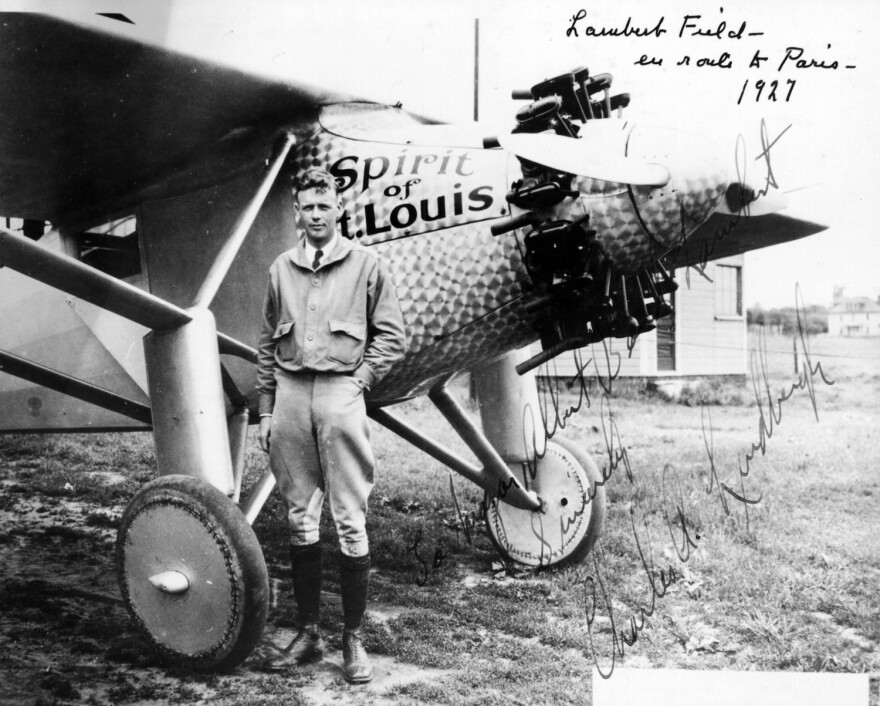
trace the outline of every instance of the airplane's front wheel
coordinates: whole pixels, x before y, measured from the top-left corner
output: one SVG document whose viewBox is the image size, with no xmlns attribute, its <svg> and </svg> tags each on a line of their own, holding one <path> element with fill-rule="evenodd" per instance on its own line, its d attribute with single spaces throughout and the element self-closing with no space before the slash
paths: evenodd
<svg viewBox="0 0 880 706">
<path fill-rule="evenodd" d="M 586 452 L 567 440 L 559 438 L 547 443 L 546 453 L 537 461 L 533 479 L 528 478 L 528 489 L 536 492 L 545 503 L 542 512 L 515 508 L 500 500 L 493 500 L 487 505 L 486 520 L 490 537 L 501 555 L 507 559 L 529 566 L 551 566 L 578 562 L 586 557 L 601 533 L 605 516 L 605 490 L 599 470 Z"/>
<path fill-rule="evenodd" d="M 199 670 L 231 670 L 248 656 L 262 635 L 268 611 L 268 575 L 262 551 L 252 529 L 236 506 L 219 490 L 199 479 L 179 474 L 161 477 L 143 486 L 125 510 L 117 537 L 116 562 L 119 584 L 124 602 L 136 624 L 165 658 L 176 665 Z"/>
</svg>

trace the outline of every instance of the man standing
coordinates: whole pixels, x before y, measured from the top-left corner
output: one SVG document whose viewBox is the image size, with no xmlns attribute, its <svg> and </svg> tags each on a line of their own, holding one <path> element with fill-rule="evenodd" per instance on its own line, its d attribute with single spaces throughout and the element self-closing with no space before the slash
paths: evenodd
<svg viewBox="0 0 880 706">
<path fill-rule="evenodd" d="M 305 235 L 296 247 L 279 256 L 270 268 L 259 349 L 258 386 L 260 393 L 260 440 L 288 508 L 294 593 L 301 627 L 288 648 L 267 666 L 275 668 L 321 659 L 324 646 L 318 627 L 323 555 L 319 539 L 319 521 L 324 497 L 327 493 L 341 548 L 340 577 L 344 619 L 343 648 L 345 678 L 353 684 L 372 680 L 372 668 L 362 643 L 361 624 L 366 605 L 370 560 L 366 523 L 367 500 L 373 486 L 373 459 L 363 393 L 382 378 L 405 351 L 405 333 L 398 300 L 387 270 L 374 253 L 339 236 L 336 225 L 343 211 L 335 180 L 327 171 L 312 169 L 301 174 L 295 181 L 295 211 L 298 228 Z"/>
</svg>

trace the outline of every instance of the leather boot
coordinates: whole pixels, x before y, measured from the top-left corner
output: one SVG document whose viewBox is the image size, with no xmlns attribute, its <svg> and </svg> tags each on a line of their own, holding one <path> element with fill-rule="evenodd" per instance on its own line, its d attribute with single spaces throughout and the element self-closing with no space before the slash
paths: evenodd
<svg viewBox="0 0 880 706">
<path fill-rule="evenodd" d="M 373 670 L 366 651 L 362 643 L 362 627 L 350 630 L 346 629 L 343 633 L 344 678 L 350 683 L 365 683 L 371 681 L 373 677 Z"/>
<path fill-rule="evenodd" d="M 366 606 L 369 581 L 370 554 L 360 557 L 352 557 L 342 554 L 340 561 L 340 583 L 344 621 L 343 644 L 344 672 L 345 679 L 351 683 L 362 683 L 370 681 L 373 677 L 373 671 L 366 651 L 363 645 L 361 625 Z"/>
<path fill-rule="evenodd" d="M 323 656 L 324 648 L 324 642 L 316 624 L 308 624 L 301 627 L 296 636 L 280 655 L 268 660 L 262 665 L 263 669 L 270 671 L 279 671 L 294 666 L 320 660 Z"/>
<path fill-rule="evenodd" d="M 319 542 L 311 545 L 291 545 L 290 550 L 292 569 L 293 592 L 298 611 L 300 628 L 296 636 L 280 655 L 267 661 L 262 667 L 269 670 L 280 670 L 288 667 L 321 659 L 324 651 L 324 643 L 319 631 L 318 624 L 323 572 L 322 548 Z"/>
</svg>

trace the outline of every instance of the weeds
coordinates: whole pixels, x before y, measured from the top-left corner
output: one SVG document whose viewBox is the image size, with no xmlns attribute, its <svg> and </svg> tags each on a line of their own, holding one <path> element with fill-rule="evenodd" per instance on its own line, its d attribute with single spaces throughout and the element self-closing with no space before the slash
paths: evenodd
<svg viewBox="0 0 880 706">
<path fill-rule="evenodd" d="M 678 575 L 618 664 L 660 667 L 873 672 L 880 670 L 880 611 L 875 594 L 880 580 L 880 542 L 875 531 L 880 499 L 877 397 L 880 377 L 857 358 L 840 358 L 846 364 L 826 369 L 843 381 L 819 393 L 817 423 L 807 397 L 795 395 L 785 409 L 785 420 L 751 468 L 748 488 L 763 498 L 746 513 L 734 503 L 726 513 L 711 483 L 699 410 L 688 404 L 711 404 L 715 459 L 720 479 L 736 479 L 742 450 L 755 436 L 756 415 L 748 397 L 738 400 L 735 381 L 697 385 L 676 404 L 635 383 L 616 385 L 611 411 L 632 464 L 631 481 L 619 467 L 608 481 L 609 509 L 599 552 L 617 630 L 652 601 L 651 578 L 672 567 Z M 439 670 L 382 696 L 390 701 L 446 704 L 589 703 L 594 654 L 590 648 L 584 587 L 594 560 L 556 570 L 497 571 L 498 559 L 481 521 L 468 524 L 469 537 L 453 505 L 448 471 L 382 428 L 374 427 L 378 477 L 367 518 L 375 569 L 371 581 L 371 609 L 387 616 L 367 619 L 367 648 L 376 654 Z M 307 703 L 300 691 L 316 681 L 314 671 L 279 677 L 242 669 L 237 675 L 198 679 L 159 667 L 144 640 L 135 634 L 118 600 L 111 540 L 121 509 L 142 483 L 154 476 L 152 441 L 147 434 L 0 436 L 0 513 L 10 521 L 0 537 L 0 556 L 8 568 L 3 578 L 2 636 L 10 645 L 5 682 L 35 684 L 43 701 L 192 703 L 243 704 Z M 254 524 L 272 577 L 282 579 L 285 590 L 270 618 L 268 633 L 294 627 L 285 508 L 275 493 Z M 327 563 L 322 623 L 331 649 L 339 648 L 338 545 L 328 509 L 320 524 Z M 571 417 L 564 433 L 604 464 L 608 460 L 596 406 Z M 401 405 L 409 419 L 458 453 L 469 453 L 426 401 L 419 399 Z M 607 670 L 612 622 L 605 614 L 594 621 L 595 659 Z M 477 508 L 482 492 L 457 477 L 452 481 L 464 517 Z M 266 460 L 253 438 L 247 454 L 244 495 L 265 468 Z M 792 382 L 792 360 L 770 359 L 773 387 Z M 685 562 L 678 554 L 685 528 L 696 544 Z M 640 545 L 653 564 L 650 572 L 642 565 L 634 533 L 634 517 Z M 418 536 L 418 553 L 432 567 L 421 587 L 422 567 L 412 546 Z M 70 668 L 45 673 L 44 655 Z M 830 357 L 835 347 L 819 340 L 813 353 Z M 435 569 L 431 561 L 439 548 L 445 558 Z"/>
</svg>

